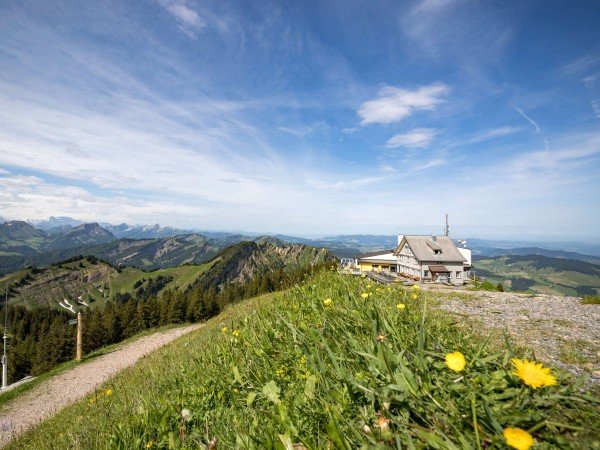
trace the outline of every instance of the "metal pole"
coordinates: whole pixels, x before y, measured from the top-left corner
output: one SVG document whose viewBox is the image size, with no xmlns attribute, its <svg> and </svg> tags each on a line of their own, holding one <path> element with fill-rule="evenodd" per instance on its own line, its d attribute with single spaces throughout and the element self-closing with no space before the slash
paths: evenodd
<svg viewBox="0 0 600 450">
<path fill-rule="evenodd" d="M 2 389 L 6 388 L 8 384 L 8 380 L 7 371 L 8 367 L 7 354 L 7 341 L 8 337 L 7 332 L 7 311 L 8 307 L 7 302 L 7 297 L 8 293 L 5 289 L 5 319 L 3 339 L 3 345 L 2 368 Z"/>
<path fill-rule="evenodd" d="M 82 316 L 81 312 L 78 312 L 77 317 L 77 334 L 76 355 L 76 359 L 77 361 L 81 361 L 82 357 Z"/>
</svg>

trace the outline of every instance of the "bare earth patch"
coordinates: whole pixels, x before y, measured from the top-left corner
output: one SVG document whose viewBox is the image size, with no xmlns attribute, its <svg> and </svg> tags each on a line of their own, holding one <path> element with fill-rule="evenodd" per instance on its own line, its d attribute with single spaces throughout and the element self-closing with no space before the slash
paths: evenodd
<svg viewBox="0 0 600 450">
<path fill-rule="evenodd" d="M 584 373 L 589 374 L 591 383 L 600 384 L 600 305 L 581 305 L 581 298 L 538 294 L 534 295 L 498 292 L 472 291 L 455 289 L 449 290 L 425 286 L 425 290 L 433 290 L 443 292 L 439 308 L 459 316 L 475 319 L 485 329 L 507 330 L 516 342 L 534 350 L 536 358 L 577 375 Z"/>
<path fill-rule="evenodd" d="M 0 413 L 0 448 L 10 441 L 28 429 L 55 414 L 69 404 L 77 401 L 94 391 L 101 385 L 122 370 L 134 364 L 139 359 L 181 336 L 199 328 L 202 324 L 194 325 L 172 329 L 142 337 L 132 342 L 126 344 L 114 351 L 98 357 L 52 378 L 13 400 L 3 407 Z"/>
</svg>

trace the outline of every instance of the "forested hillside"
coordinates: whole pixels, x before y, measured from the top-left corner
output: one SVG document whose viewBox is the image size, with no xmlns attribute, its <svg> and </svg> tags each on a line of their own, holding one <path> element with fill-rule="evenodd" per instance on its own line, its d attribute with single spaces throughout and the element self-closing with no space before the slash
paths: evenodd
<svg viewBox="0 0 600 450">
<path fill-rule="evenodd" d="M 83 311 L 85 324 L 84 347 L 86 352 L 117 342 L 143 330 L 161 325 L 204 320 L 218 313 L 224 306 L 248 297 L 285 288 L 301 280 L 323 267 L 331 267 L 336 258 L 328 251 L 300 245 L 283 245 L 249 242 L 233 245 L 211 261 L 201 266 L 187 265 L 151 272 L 145 272 L 131 268 L 122 269 L 92 257 L 76 258 L 43 269 L 23 270 L 0 279 L 1 285 L 10 292 L 8 311 L 10 336 L 10 380 L 14 381 L 29 373 L 38 374 L 46 371 L 59 363 L 74 358 L 75 328 L 68 325 L 68 319 L 73 318 L 76 311 Z"/>
</svg>

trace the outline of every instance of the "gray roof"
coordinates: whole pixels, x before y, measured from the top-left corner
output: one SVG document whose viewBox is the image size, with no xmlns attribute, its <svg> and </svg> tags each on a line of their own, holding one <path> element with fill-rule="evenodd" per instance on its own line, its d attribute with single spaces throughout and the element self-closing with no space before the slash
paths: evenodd
<svg viewBox="0 0 600 450">
<path fill-rule="evenodd" d="M 385 250 L 367 253 L 361 254 L 357 256 L 357 259 L 372 257 L 377 256 L 381 256 L 381 255 L 394 253 L 395 249 L 388 249 L 390 250 Z"/>
<path fill-rule="evenodd" d="M 460 252 L 450 237 L 446 236 L 412 236 L 406 235 L 395 253 L 399 253 L 405 240 L 408 243 L 414 256 L 421 262 L 466 262 L 466 260 Z M 442 251 L 441 254 L 435 254 L 433 249 Z"/>
</svg>

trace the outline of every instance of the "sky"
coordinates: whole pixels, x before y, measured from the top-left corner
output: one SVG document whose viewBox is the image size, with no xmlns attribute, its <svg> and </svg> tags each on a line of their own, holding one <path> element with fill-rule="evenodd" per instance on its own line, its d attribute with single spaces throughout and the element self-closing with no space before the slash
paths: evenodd
<svg viewBox="0 0 600 450">
<path fill-rule="evenodd" d="M 37 220 L 53 216 L 68 216 L 87 221 L 141 224 L 157 223 L 184 228 L 282 233 L 309 236 L 341 234 L 441 233 L 448 212 L 454 237 L 600 241 L 600 13 L 598 2 L 434 0 L 416 1 L 203 1 L 199 0 L 55 1 L 4 0 L 0 4 L 0 217 Z"/>
</svg>

